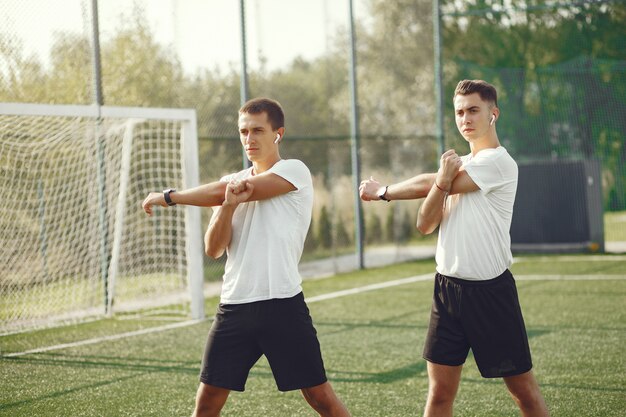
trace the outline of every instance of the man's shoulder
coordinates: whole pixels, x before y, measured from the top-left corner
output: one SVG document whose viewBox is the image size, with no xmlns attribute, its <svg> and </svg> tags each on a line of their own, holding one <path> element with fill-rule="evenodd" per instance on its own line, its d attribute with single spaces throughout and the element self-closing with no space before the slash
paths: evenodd
<svg viewBox="0 0 626 417">
<path fill-rule="evenodd" d="M 306 164 L 302 161 L 298 159 L 283 159 L 279 161 L 278 162 L 275 166 L 280 165 L 291 168 L 298 169 L 304 169 L 308 170 L 308 168 Z"/>
<path fill-rule="evenodd" d="M 310 171 L 306 164 L 300 160 L 296 159 L 286 159 L 278 161 L 278 162 L 269 170 L 276 173 L 281 172 L 299 173 L 301 175 L 306 175 L 311 176 Z"/>
<path fill-rule="evenodd" d="M 472 159 L 471 155 L 467 155 L 471 158 L 469 159 L 479 162 L 487 163 L 491 162 L 501 164 L 516 164 L 514 158 L 508 153 L 507 149 L 502 146 L 499 146 L 495 148 L 490 148 L 484 149 L 478 152 Z"/>
<path fill-rule="evenodd" d="M 312 188 L 312 176 L 309 169 L 301 160 L 294 159 L 279 160 L 268 172 L 275 174 L 285 179 L 291 183 L 299 190 Z"/>
<path fill-rule="evenodd" d="M 227 174 L 221 177 L 220 180 L 222 182 L 228 182 L 233 179 L 238 180 L 242 180 L 251 176 L 252 176 L 252 167 L 250 167 L 240 171 Z"/>
</svg>

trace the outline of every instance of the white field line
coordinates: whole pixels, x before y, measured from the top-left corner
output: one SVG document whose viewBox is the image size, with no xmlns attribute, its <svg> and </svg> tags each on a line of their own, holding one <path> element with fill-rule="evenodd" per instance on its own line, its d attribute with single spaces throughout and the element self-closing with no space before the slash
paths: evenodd
<svg viewBox="0 0 626 417">
<path fill-rule="evenodd" d="M 342 297 L 380 289 L 400 285 L 433 279 L 434 275 L 433 273 L 416 276 L 390 281 L 360 287 L 343 290 L 306 298 L 305 302 L 309 303 Z"/>
<path fill-rule="evenodd" d="M 191 320 L 182 322 L 161 326 L 155 327 L 113 335 L 100 337 L 69 343 L 61 344 L 45 347 L 33 349 L 21 352 L 17 352 L 1 355 L 1 357 L 16 357 L 30 354 L 47 352 L 56 350 L 100 343 L 100 342 L 107 341 L 117 340 L 129 337 L 165 331 L 168 330 L 185 327 L 200 323 L 205 320 Z"/>
<path fill-rule="evenodd" d="M 155 327 L 113 335 L 100 337 L 69 343 L 61 344 L 18 352 L 9 353 L 1 356 L 6 358 L 15 357 L 64 349 L 88 345 L 142 335 L 160 332 L 178 328 L 186 327 L 200 323 L 206 320 L 192 320 Z M 338 298 L 395 286 L 433 279 L 434 273 L 421 275 L 353 288 L 310 297 L 305 300 L 308 304 L 326 300 Z M 619 275 L 522 275 L 514 278 L 519 281 L 528 280 L 566 280 L 570 281 L 587 280 L 625 280 L 626 276 Z"/>
<path fill-rule="evenodd" d="M 525 256 L 517 256 L 513 258 L 514 264 L 520 262 L 565 262 L 569 261 L 573 262 L 604 261 L 622 261 L 626 260 L 626 255 L 587 255 L 581 256 L 563 255 L 561 256 L 531 256 L 533 257 Z"/>
<path fill-rule="evenodd" d="M 594 275 L 525 275 L 515 276 L 515 281 L 523 281 L 527 280 L 530 281 L 535 280 L 556 281 L 560 280 L 565 281 L 580 281 L 593 280 L 597 281 L 604 280 L 626 280 L 626 270 L 624 275 L 600 275 L 602 274 Z"/>
</svg>

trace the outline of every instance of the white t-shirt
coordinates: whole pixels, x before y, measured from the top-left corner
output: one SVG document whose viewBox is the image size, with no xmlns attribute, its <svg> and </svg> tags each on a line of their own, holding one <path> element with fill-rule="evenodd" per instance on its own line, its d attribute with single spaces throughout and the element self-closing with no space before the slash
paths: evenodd
<svg viewBox="0 0 626 417">
<path fill-rule="evenodd" d="M 235 210 L 232 221 L 232 238 L 227 250 L 227 257 L 220 301 L 225 304 L 238 304 L 270 299 L 291 297 L 302 291 L 301 282 L 298 266 L 311 220 L 313 201 L 313 187 L 310 171 L 303 162 L 294 159 L 278 161 L 268 172 L 278 175 L 291 183 L 297 190 L 265 200 L 242 203 Z M 252 168 L 222 177 L 220 181 L 227 182 L 233 179 L 241 180 L 252 176 Z"/>
<path fill-rule="evenodd" d="M 469 154 L 461 158 L 465 170 L 480 189 L 474 192 L 448 196 L 440 228 L 436 253 L 437 271 L 444 275 L 469 280 L 485 280 L 495 278 L 505 271 L 512 263 L 512 256 L 510 248 L 510 229 L 518 177 L 518 166 L 503 146 L 492 149 L 484 149 L 473 156 Z"/>
</svg>

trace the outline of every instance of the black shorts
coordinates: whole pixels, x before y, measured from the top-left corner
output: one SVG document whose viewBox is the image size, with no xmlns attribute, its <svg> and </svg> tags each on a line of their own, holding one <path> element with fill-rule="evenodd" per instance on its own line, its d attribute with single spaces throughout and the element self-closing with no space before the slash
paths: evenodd
<svg viewBox="0 0 626 417">
<path fill-rule="evenodd" d="M 429 327 L 423 354 L 425 360 L 438 364 L 456 366 L 463 364 L 471 348 L 481 375 L 486 378 L 502 377 L 523 374 L 532 368 L 531 355 L 514 279 L 510 271 L 506 270 L 501 276 L 485 281 L 469 281 L 436 274 L 433 302 Z"/>
<path fill-rule="evenodd" d="M 262 355 L 266 355 L 279 390 L 286 391 L 317 386 L 327 381 L 319 343 L 303 294 L 299 294 L 293 297 L 285 299 L 274 299 L 242 304 L 220 304 L 210 331 L 203 359 L 200 380 L 206 384 L 237 391 L 244 391 L 247 378 L 250 370 Z"/>
</svg>

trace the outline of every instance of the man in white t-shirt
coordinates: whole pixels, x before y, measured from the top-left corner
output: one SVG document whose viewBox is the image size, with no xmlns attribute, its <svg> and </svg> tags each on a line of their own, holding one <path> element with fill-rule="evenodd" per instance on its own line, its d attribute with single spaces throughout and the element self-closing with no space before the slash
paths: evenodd
<svg viewBox="0 0 626 417">
<path fill-rule="evenodd" d="M 383 187 L 373 177 L 360 183 L 360 196 L 364 201 L 425 198 L 418 213 L 417 229 L 425 235 L 440 227 L 436 255 L 437 270 L 430 323 L 423 355 L 428 362 L 429 390 L 424 416 L 451 416 L 464 362 L 471 348 L 482 376 L 486 378 L 502 378 L 524 416 L 548 416 L 548 410 L 532 371 L 531 355 L 514 279 L 508 269 L 512 263 L 509 233 L 517 185 L 518 171 L 516 163 L 498 141 L 495 125 L 500 113 L 497 103 L 497 92 L 493 86 L 481 80 L 463 80 L 458 83 L 454 95 L 455 118 L 458 130 L 470 145 L 470 153 L 459 157 L 454 150 L 448 150 L 441 156 L 439 172 L 430 174 L 422 174 L 399 183 Z"/>
<path fill-rule="evenodd" d="M 144 210 L 151 216 L 153 205 L 164 206 L 182 204 L 215 208 L 205 236 L 206 255 L 216 258 L 227 255 L 220 302 L 205 348 L 194 416 L 219 416 L 231 390 L 243 391 L 250 370 L 262 355 L 266 356 L 280 391 L 300 389 L 307 402 L 322 416 L 349 416 L 348 411 L 335 394 L 326 376 L 317 334 L 303 296 L 298 266 L 311 219 L 313 200 L 312 176 L 305 164 L 298 160 L 282 160 L 279 153 L 279 145 L 285 133 L 283 110 L 277 101 L 261 98 L 248 101 L 240 110 L 238 123 L 241 142 L 252 167 L 226 176 L 218 181 L 188 190 L 166 190 L 162 193 L 150 193 L 143 203 Z"/>
</svg>

